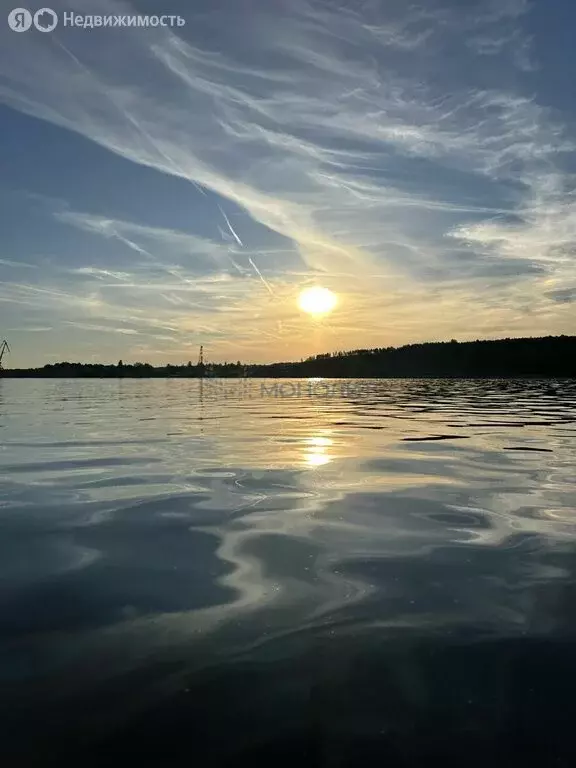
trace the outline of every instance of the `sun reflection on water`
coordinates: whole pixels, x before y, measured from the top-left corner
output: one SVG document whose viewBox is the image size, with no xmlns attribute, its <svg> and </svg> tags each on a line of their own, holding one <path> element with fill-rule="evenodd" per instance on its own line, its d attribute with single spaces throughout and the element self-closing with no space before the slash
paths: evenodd
<svg viewBox="0 0 576 768">
<path fill-rule="evenodd" d="M 333 445 L 333 440 L 324 436 L 313 436 L 304 439 L 305 449 L 303 457 L 306 465 L 310 467 L 318 467 L 328 464 L 333 458 L 330 454 L 329 450 Z"/>
</svg>

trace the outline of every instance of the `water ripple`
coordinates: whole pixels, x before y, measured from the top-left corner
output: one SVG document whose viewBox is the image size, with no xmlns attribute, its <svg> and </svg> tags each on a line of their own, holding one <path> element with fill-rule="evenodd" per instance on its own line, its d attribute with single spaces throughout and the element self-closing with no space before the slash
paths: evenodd
<svg viewBox="0 0 576 768">
<path fill-rule="evenodd" d="M 184 689 L 201 689 L 206 676 L 229 694 L 244 663 L 269 665 L 281 691 L 280 668 L 297 681 L 301 664 L 330 657 L 330 647 L 339 647 L 336 678 L 358 657 L 380 659 L 376 648 L 415 643 L 437 644 L 440 637 L 474 638 L 474 642 L 508 642 L 520 638 L 575 637 L 574 603 L 576 387 L 573 381 L 396 380 L 362 381 L 329 397 L 295 382 L 280 390 L 271 382 L 201 382 L 190 380 L 0 381 L 0 609 L 3 653 L 0 674 L 14 727 L 46 704 L 46 690 L 60 690 L 54 732 L 97 725 L 107 733 L 136 710 L 179 700 Z M 429 706 L 431 682 L 415 682 L 410 666 L 400 664 L 390 685 L 408 697 L 412 707 Z M 101 689 L 114 694 L 115 707 L 97 708 Z M 229 682 L 217 682 L 224 668 Z"/>
</svg>

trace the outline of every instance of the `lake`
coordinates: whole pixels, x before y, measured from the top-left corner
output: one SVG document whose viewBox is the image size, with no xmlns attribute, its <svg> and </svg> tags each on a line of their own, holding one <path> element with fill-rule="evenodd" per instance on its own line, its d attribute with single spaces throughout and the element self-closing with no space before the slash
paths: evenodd
<svg viewBox="0 0 576 768">
<path fill-rule="evenodd" d="M 233 765 L 245 758 L 253 765 L 390 766 L 505 764 L 569 766 L 576 760 L 574 685 L 576 674 L 576 381 L 502 380 L 37 380 L 0 379 L 0 752 L 4 765 L 57 764 L 69 757 L 79 764 L 107 765 L 134 755 L 157 765 Z"/>
</svg>

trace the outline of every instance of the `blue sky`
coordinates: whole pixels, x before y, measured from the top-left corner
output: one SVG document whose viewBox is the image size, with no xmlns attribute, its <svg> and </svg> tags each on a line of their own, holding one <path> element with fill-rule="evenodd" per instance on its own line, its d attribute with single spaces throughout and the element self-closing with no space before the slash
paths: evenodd
<svg viewBox="0 0 576 768">
<path fill-rule="evenodd" d="M 392 0 L 183 0 L 124 3 L 113 0 L 52 1 L 53 10 L 90 14 L 168 13 L 181 15 L 187 23 L 180 28 L 57 28 L 51 33 L 10 31 L 5 18 L 14 5 L 3 1 L 0 31 L 0 333 L 14 348 L 9 365 L 41 365 L 59 360 L 180 362 L 195 358 L 202 343 L 212 359 L 259 361 L 296 358 L 323 351 L 433 340 L 576 333 L 576 92 L 574 88 L 576 8 L 570 0 L 424 0 L 414 4 Z M 325 285 L 339 295 L 338 309 L 319 322 L 298 311 L 297 294 L 308 285 Z"/>
</svg>

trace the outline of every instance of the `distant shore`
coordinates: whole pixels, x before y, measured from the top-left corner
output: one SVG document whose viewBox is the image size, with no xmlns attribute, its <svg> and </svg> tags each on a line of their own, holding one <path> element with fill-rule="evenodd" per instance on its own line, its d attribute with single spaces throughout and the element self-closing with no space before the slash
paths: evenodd
<svg viewBox="0 0 576 768">
<path fill-rule="evenodd" d="M 142 362 L 109 364 L 62 362 L 28 369 L 6 368 L 1 370 L 0 375 L 5 378 L 304 378 L 313 377 L 336 378 L 506 378 L 515 377 L 576 378 L 576 336 L 557 336 L 520 338 L 493 340 L 434 342 L 393 347 L 344 351 L 322 354 L 297 362 L 246 365 L 240 362 L 205 365 L 192 364 L 156 366 Z"/>
</svg>

